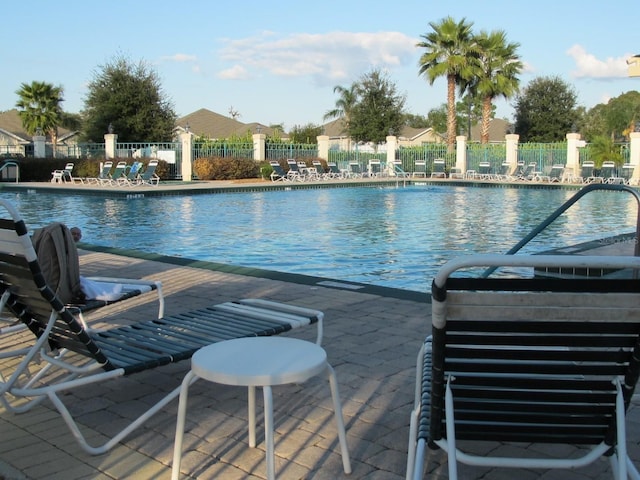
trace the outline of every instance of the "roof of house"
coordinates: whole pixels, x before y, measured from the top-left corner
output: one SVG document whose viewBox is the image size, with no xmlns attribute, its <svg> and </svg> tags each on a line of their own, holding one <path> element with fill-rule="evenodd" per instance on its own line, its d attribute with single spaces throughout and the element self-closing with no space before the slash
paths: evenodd
<svg viewBox="0 0 640 480">
<path fill-rule="evenodd" d="M 489 142 L 501 142 L 505 141 L 505 136 L 510 125 L 509 121 L 499 118 L 495 118 L 490 121 L 489 130 Z M 479 142 L 481 139 L 481 124 L 475 124 L 471 129 L 471 137 L 469 141 Z"/>
<path fill-rule="evenodd" d="M 187 127 L 190 131 L 196 135 L 216 139 L 227 138 L 235 135 L 242 136 L 249 132 L 253 134 L 261 132 L 267 135 L 275 133 L 275 130 L 262 124 L 256 122 L 248 123 L 243 123 L 232 118 L 224 116 L 204 108 L 203 108 L 177 119 L 176 124 L 176 129 L 180 131 L 186 131 Z"/>
<path fill-rule="evenodd" d="M 4 112 L 0 112 L 0 131 L 15 138 L 28 143 L 32 142 L 32 136 L 27 133 L 23 128 L 21 119 L 17 109 L 13 109 Z M 58 131 L 58 137 L 59 141 L 78 133 L 59 126 Z"/>
</svg>

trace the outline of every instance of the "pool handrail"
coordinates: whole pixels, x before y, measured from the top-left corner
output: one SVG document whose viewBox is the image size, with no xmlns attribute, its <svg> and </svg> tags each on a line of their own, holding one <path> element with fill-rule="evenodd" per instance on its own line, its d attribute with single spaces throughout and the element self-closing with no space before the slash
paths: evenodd
<svg viewBox="0 0 640 480">
<path fill-rule="evenodd" d="M 603 190 L 626 191 L 634 196 L 638 205 L 636 224 L 636 240 L 634 248 L 634 256 L 640 256 L 640 247 L 638 239 L 640 239 L 640 195 L 637 190 L 623 184 L 609 184 L 593 183 L 582 188 L 528 234 L 505 254 L 512 255 L 516 253 L 540 233 L 561 215 L 579 200 L 587 194 L 595 190 Z M 485 278 L 492 274 L 498 268 L 494 266 L 486 269 L 481 276 Z"/>
<path fill-rule="evenodd" d="M 12 166 L 16 167 L 16 175 L 15 182 L 17 183 L 19 182 L 19 178 L 20 168 L 18 163 L 14 161 L 9 160 L 5 160 L 0 166 L 0 172 L 1 172 L 7 168 L 7 167 Z"/>
</svg>

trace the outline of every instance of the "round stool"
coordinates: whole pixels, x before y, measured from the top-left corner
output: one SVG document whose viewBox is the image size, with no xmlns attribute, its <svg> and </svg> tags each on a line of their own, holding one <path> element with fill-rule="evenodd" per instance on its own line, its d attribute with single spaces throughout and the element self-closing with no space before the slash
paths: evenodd
<svg viewBox="0 0 640 480">
<path fill-rule="evenodd" d="M 172 471 L 172 480 L 179 479 L 183 437 L 189 386 L 201 379 L 221 384 L 248 387 L 248 423 L 250 447 L 255 447 L 255 387 L 262 387 L 264 400 L 265 433 L 267 476 L 269 480 L 275 479 L 275 467 L 273 441 L 273 406 L 271 386 L 302 382 L 322 373 L 328 374 L 344 469 L 345 473 L 350 473 L 351 469 L 342 414 L 342 410 L 335 373 L 327 361 L 325 349 L 313 343 L 287 337 L 248 337 L 219 342 L 200 349 L 191 358 L 191 369 L 184 378 L 180 392 Z"/>
</svg>

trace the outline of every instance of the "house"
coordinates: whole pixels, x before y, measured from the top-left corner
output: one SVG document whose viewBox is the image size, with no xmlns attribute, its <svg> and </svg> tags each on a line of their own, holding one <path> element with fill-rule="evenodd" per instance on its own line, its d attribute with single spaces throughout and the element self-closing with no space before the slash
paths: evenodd
<svg viewBox="0 0 640 480">
<path fill-rule="evenodd" d="M 505 136 L 510 126 L 509 120 L 495 118 L 490 121 L 489 128 L 489 143 L 498 142 L 505 142 Z M 481 124 L 478 123 L 472 126 L 470 138 L 467 141 L 480 142 L 481 138 Z"/>
<path fill-rule="evenodd" d="M 269 136 L 276 134 L 276 130 L 256 122 L 246 124 L 229 117 L 224 116 L 204 108 L 202 108 L 185 116 L 178 118 L 174 130 L 174 136 L 189 130 L 197 136 L 201 136 L 210 139 L 219 139 L 228 138 L 234 136 L 244 136 L 249 132 L 250 134 L 261 133 Z"/>
<path fill-rule="evenodd" d="M 0 113 L 0 155 L 13 156 L 26 156 L 33 154 L 33 138 L 24 129 L 17 109 L 13 109 Z M 57 144 L 59 148 L 70 147 L 77 145 L 78 137 L 80 132 L 73 131 L 60 127 L 59 126 Z M 47 148 L 51 154 L 51 139 L 47 136 Z"/>
</svg>

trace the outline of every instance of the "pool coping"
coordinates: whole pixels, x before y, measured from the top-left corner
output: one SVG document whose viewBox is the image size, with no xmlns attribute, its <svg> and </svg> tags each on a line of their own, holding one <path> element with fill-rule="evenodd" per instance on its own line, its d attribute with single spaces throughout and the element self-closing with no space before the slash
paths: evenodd
<svg viewBox="0 0 640 480">
<path fill-rule="evenodd" d="M 334 279 L 332 278 L 276 271 L 194 259 L 183 257 L 178 257 L 131 249 L 126 249 L 83 243 L 79 243 L 78 248 L 82 250 L 103 253 L 107 253 L 136 259 L 153 261 L 172 265 L 196 268 L 238 275 L 269 279 L 305 285 L 353 291 L 354 292 L 404 300 L 410 300 L 420 302 L 431 303 L 430 293 L 417 291 Z"/>
</svg>

